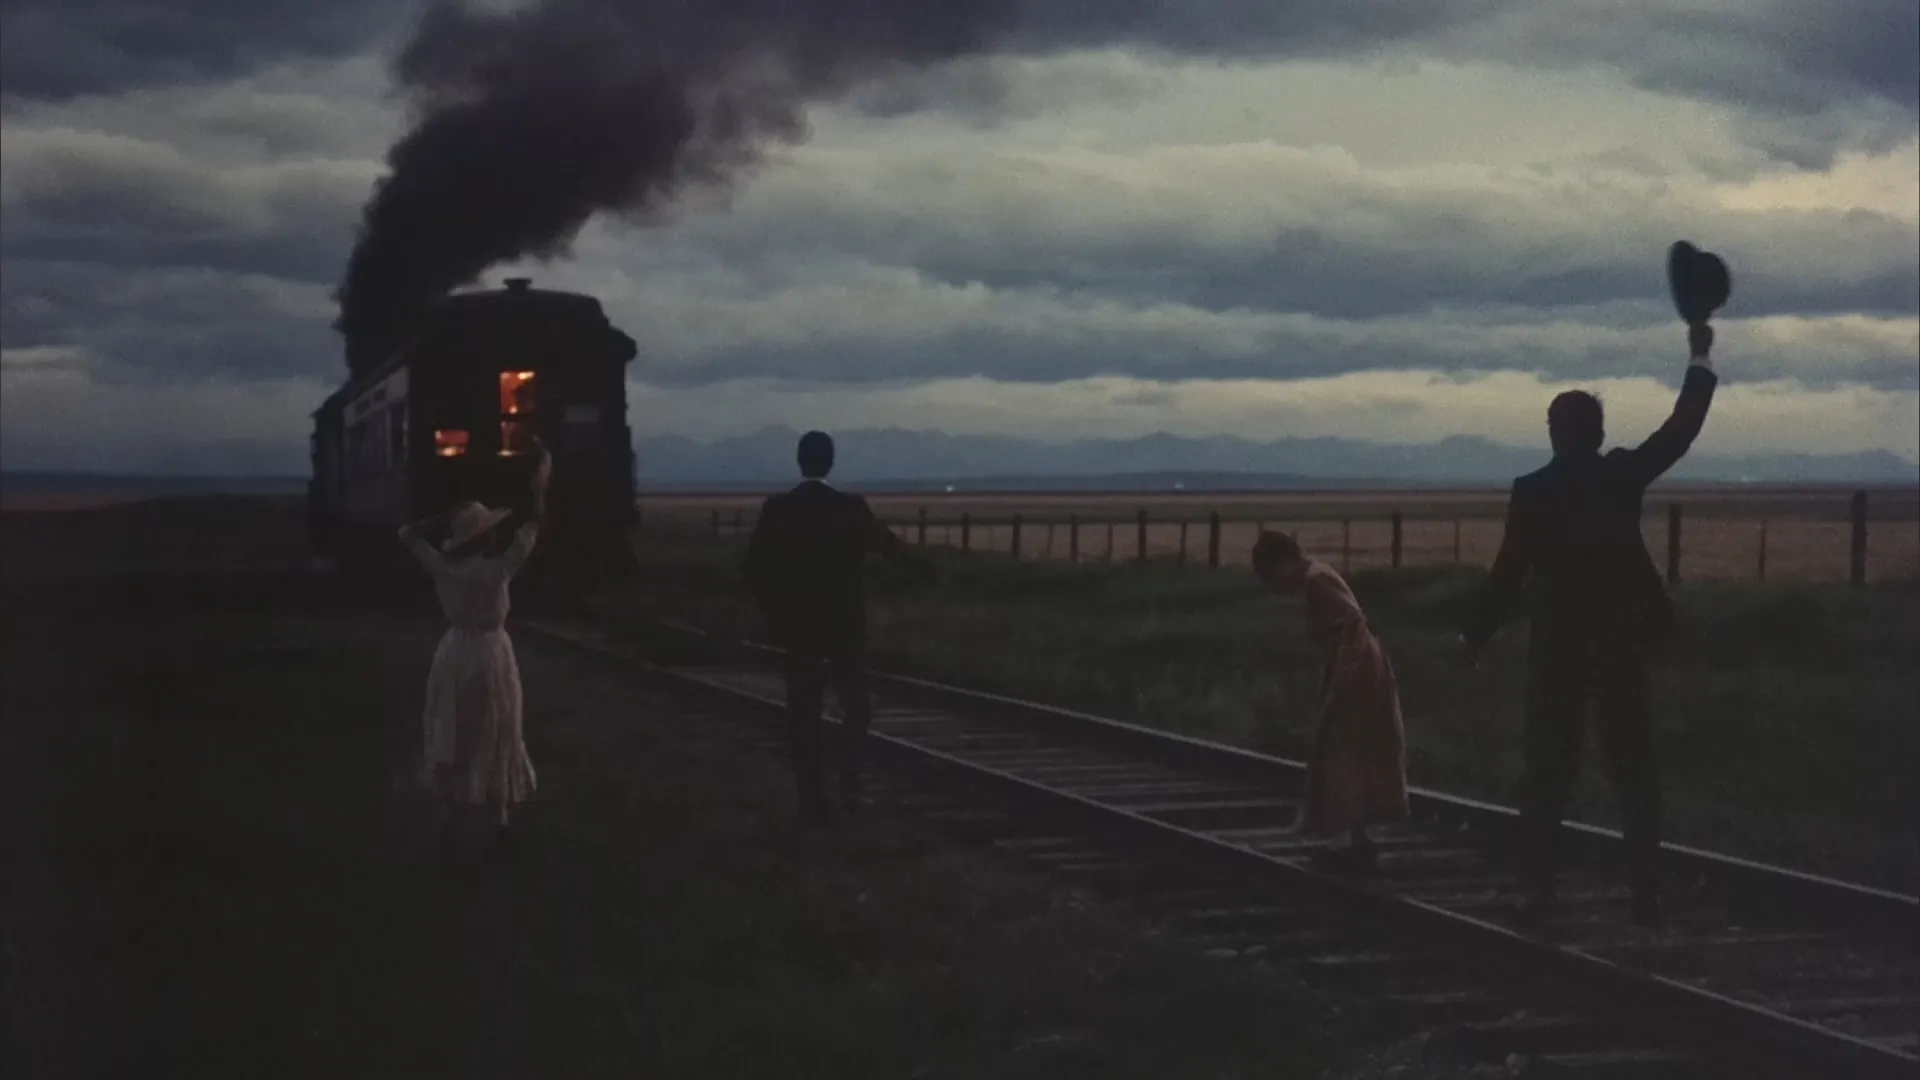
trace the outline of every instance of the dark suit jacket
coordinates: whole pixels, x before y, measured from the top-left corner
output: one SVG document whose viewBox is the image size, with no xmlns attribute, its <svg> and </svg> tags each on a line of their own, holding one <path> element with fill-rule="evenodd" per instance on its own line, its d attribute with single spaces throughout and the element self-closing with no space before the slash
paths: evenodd
<svg viewBox="0 0 1920 1080">
<path fill-rule="evenodd" d="M 859 647 L 865 639 L 864 557 L 871 551 L 899 554 L 903 543 L 875 517 L 863 496 L 842 492 L 821 481 L 808 481 L 765 500 L 752 535 L 743 569 L 749 585 L 777 636 L 788 644 L 807 644 L 830 650 Z"/>
<path fill-rule="evenodd" d="M 1523 585 L 1534 585 L 1530 610 L 1536 641 L 1592 637 L 1594 633 L 1643 639 L 1666 632 L 1673 624 L 1673 607 L 1640 530 L 1645 489 L 1685 455 L 1704 425 L 1718 379 L 1709 367 L 1694 363 L 1687 370 L 1673 413 L 1660 429 L 1639 446 L 1576 458 L 1558 457 L 1541 469 L 1517 479 L 1513 484 L 1502 545 L 1485 590 L 1464 634 L 1471 643 L 1485 643 L 1518 607 Z"/>
</svg>

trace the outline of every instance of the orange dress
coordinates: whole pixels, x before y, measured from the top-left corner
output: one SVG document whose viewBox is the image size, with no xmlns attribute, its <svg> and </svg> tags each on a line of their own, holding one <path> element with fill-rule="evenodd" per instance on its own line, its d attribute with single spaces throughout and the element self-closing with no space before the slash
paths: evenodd
<svg viewBox="0 0 1920 1080">
<path fill-rule="evenodd" d="M 1362 825 L 1404 820 L 1410 816 L 1405 769 L 1404 727 L 1395 676 L 1390 660 L 1344 579 L 1331 566 L 1311 561 L 1303 586 L 1308 633 L 1323 661 L 1322 712 L 1314 740 L 1297 827 L 1307 834 L 1334 835 Z"/>
</svg>

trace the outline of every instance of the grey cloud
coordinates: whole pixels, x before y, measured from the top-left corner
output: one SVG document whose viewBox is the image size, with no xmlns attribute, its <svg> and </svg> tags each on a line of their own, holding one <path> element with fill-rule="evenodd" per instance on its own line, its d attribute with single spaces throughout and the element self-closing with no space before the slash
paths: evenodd
<svg viewBox="0 0 1920 1080">
<path fill-rule="evenodd" d="M 1299 377 L 1373 368 L 1513 368 L 1560 373 L 1627 374 L 1667 371 L 1663 347 L 1639 348 L 1643 328 L 1669 326 L 1661 259 L 1678 230 L 1730 258 L 1737 281 L 1729 316 L 1859 313 L 1912 317 L 1920 307 L 1916 226 L 1866 213 L 1698 213 L 1643 199 L 1616 204 L 1569 187 L 1535 199 L 1436 192 L 1387 198 L 1336 176 L 1320 191 L 1289 185 L 1296 224 L 1273 225 L 1264 210 L 1225 203 L 1195 219 L 1176 193 L 1118 199 L 1040 168 L 1021 167 L 1011 192 L 970 186 L 966 176 L 931 185 L 905 160 L 906 183 L 883 175 L 868 199 L 819 198 L 802 178 L 766 185 L 733 213 L 691 220 L 635 243 L 602 231 L 607 253 L 622 251 L 636 286 L 602 293 L 637 336 L 666 345 L 661 377 L 689 383 L 770 373 L 867 382 L 879 377 L 983 374 L 1018 381 L 1118 372 L 1171 378 L 1255 374 Z M 247 377 L 337 373 L 340 353 L 320 297 L 339 269 L 357 186 L 343 173 L 195 173 L 134 156 L 89 158 L 97 169 L 131 168 L 137 179 L 85 176 L 69 160 L 56 185 L 11 169 L 0 295 L 6 347 L 78 345 L 162 380 L 219 371 Z M 1832 363 L 1808 364 L 1785 354 L 1747 364 L 1747 375 L 1913 386 L 1914 352 L 1865 341 Z M 982 297 L 958 314 L 927 298 L 944 288 Z M 1289 312 L 1318 320 L 1281 326 L 1260 320 Z M 745 340 L 726 326 L 758 319 L 766 323 Z M 1567 215 L 1565 203 L 1595 199 L 1592 215 Z M 1409 337 L 1394 327 L 1417 319 L 1433 333 Z M 1579 327 L 1571 336 L 1548 333 L 1559 322 Z M 704 320 L 720 331 L 674 330 Z M 107 197 L 146 191 L 143 202 Z M 225 222 L 216 208 L 245 211 Z M 889 188 L 914 197 L 889 203 Z"/>
<path fill-rule="evenodd" d="M 15 129 L 4 136 L 7 171 L 0 182 L 7 218 L 0 254 L 8 262 L 91 263 L 132 273 L 148 269 L 201 269 L 260 274 L 300 281 L 332 281 L 345 255 L 347 239 L 343 225 L 366 188 L 365 170 L 351 164 L 308 161 L 285 166 L 242 166 L 186 153 L 167 145 L 107 134 Z"/>
<path fill-rule="evenodd" d="M 1541 63 L 1610 63 L 1619 67 L 1645 88 L 1713 99 L 1764 112 L 1806 116 L 1853 99 L 1870 99 L 1895 107 L 1910 120 L 1920 109 L 1920 7 L 1908 0 L 1837 0 L 1812 6 L 1799 0 L 1721 0 L 1717 5 L 1648 5 L 1625 8 L 1613 0 L 1550 0 L 1507 6 L 1499 15 L 1454 36 L 1459 48 L 1474 55 L 1515 56 Z"/>
<path fill-rule="evenodd" d="M 1281 55 L 1310 56 L 1348 53 L 1415 39 L 1474 22 L 1514 6 L 1517 0 L 1436 0 L 1426 3 L 1402 3 L 1397 0 L 1352 0 L 1346 3 L 1275 2 L 1236 0 L 1021 0 L 1014 47 L 1040 51 L 1096 45 L 1125 44 L 1183 54 L 1257 57 Z"/>
<path fill-rule="evenodd" d="M 1676 320 L 1621 334 L 1571 330 L 1520 337 L 1500 332 L 1463 332 L 1439 322 L 1405 324 L 1392 334 L 1370 326 L 1251 327 L 1227 344 L 1184 313 L 1171 313 L 1158 325 L 1150 318 L 1074 321 L 1043 329 L 983 324 L 937 332 L 910 343 L 854 336 L 822 342 L 801 338 L 776 344 L 725 345 L 691 360 L 670 363 L 644 346 L 635 374 L 664 386 L 698 385 L 717 380 L 777 377 L 854 385 L 868 381 L 865 373 L 884 371 L 893 378 L 986 378 L 1021 385 L 1119 374 L 1153 380 L 1258 378 L 1292 380 L 1367 371 L 1521 370 L 1557 379 L 1598 379 L 1642 376 L 1675 379 L 1684 360 L 1684 335 Z M 1911 390 L 1920 385 L 1920 356 L 1904 345 L 1842 339 L 1811 348 L 1755 341 L 1745 350 L 1722 348 L 1728 370 L 1741 380 L 1789 380 L 1812 388 L 1861 383 L 1881 390 Z"/>
<path fill-rule="evenodd" d="M 1237 58 L 1433 55 L 1545 67 L 1611 64 L 1643 88 L 1692 95 L 1799 122 L 1848 103 L 1873 102 L 1887 110 L 1879 129 L 1908 132 L 1920 107 L 1920 6 L 1909 0 L 1837 0 L 1813 6 L 1798 0 L 1722 0 L 1710 5 L 1622 7 L 1616 0 L 1356 0 L 1346 3 L 1279 3 L 1263 0 L 1012 0 L 1012 28 L 992 52 L 1032 55 L 1112 45 L 1178 55 Z M 206 0 L 5 0 L 0 5 L 0 91 L 15 99 L 49 99 L 235 76 L 287 58 L 349 56 L 394 38 L 421 5 L 389 0 L 338 0 L 332 3 Z M 955 72 L 909 77 L 870 93 L 869 104 L 881 110 L 947 105 L 990 112 L 1008 97 L 990 68 L 964 65 Z M 1824 153 L 1816 143 L 1781 136 L 1777 148 L 1801 157 Z"/>
<path fill-rule="evenodd" d="M 894 72 L 853 89 L 845 103 L 855 110 L 875 117 L 896 117 L 937 109 L 989 126 L 1009 120 L 1032 119 L 1060 106 L 1082 103 L 1123 105 L 1147 100 L 1169 89 L 1168 79 L 1143 65 L 1119 63 L 1114 55 L 1093 58 L 1080 57 L 1039 63 L 1008 56 L 973 56 L 936 66 Z"/>
<path fill-rule="evenodd" d="M 96 361 L 95 377 L 109 381 L 187 381 L 216 375 L 247 381 L 290 376 L 334 377 L 340 365 L 338 340 L 327 327 L 324 289 L 265 278 L 211 270 L 147 269 L 132 275 L 106 265 L 8 259 L 0 283 L 0 348 L 69 347 L 81 350 Z"/>
<path fill-rule="evenodd" d="M 689 222 L 672 244 L 696 243 L 734 267 L 781 268 L 788 281 L 804 276 L 794 253 L 911 267 L 939 282 L 1007 289 L 1050 288 L 1138 303 L 1175 302 L 1213 311 L 1301 312 L 1342 320 L 1436 311 L 1461 312 L 1488 305 L 1548 311 L 1664 299 L 1664 251 L 1683 236 L 1728 257 L 1736 279 L 1728 315 L 1920 314 L 1920 225 L 1868 211 L 1715 211 L 1644 185 L 1616 193 L 1604 183 L 1547 182 L 1521 192 L 1402 191 L 1359 177 L 1313 177 L 1311 168 L 1274 172 L 1274 187 L 1285 194 L 1256 206 L 1227 186 L 1211 197 L 1205 165 L 1196 161 L 1181 186 L 1109 193 L 1087 176 L 1034 164 L 953 174 L 905 160 L 871 182 L 873 196 L 855 201 L 796 182 L 771 185 L 728 216 Z"/>
<path fill-rule="evenodd" d="M 114 93 L 147 86 L 207 82 L 247 73 L 275 61 L 302 57 L 330 58 L 357 54 L 397 29 L 416 5 L 398 0 L 157 0 L 5 0 L 0 5 L 0 93 L 24 99 L 62 100 L 84 95 Z"/>
</svg>

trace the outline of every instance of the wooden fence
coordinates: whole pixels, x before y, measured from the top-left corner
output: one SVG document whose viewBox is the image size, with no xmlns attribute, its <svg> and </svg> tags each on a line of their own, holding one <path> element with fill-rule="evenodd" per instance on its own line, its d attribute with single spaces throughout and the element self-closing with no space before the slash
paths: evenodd
<svg viewBox="0 0 1920 1080">
<path fill-rule="evenodd" d="M 1347 570 L 1367 566 L 1397 569 L 1410 565 L 1489 563 L 1499 543 L 1500 519 L 1403 513 L 1283 519 L 1209 513 L 1203 518 L 1153 514 L 1143 507 L 1130 514 L 936 515 L 923 505 L 910 516 L 886 515 L 886 524 L 910 543 L 1025 559 L 1051 559 L 1112 564 L 1164 561 L 1218 567 L 1243 564 L 1260 529 L 1277 528 L 1293 532 L 1310 552 Z M 1869 581 L 1869 493 L 1853 492 L 1842 515 L 1774 521 L 1707 514 L 1690 517 L 1679 500 L 1651 508 L 1642 525 L 1651 551 L 1663 551 L 1668 583 L 1679 585 L 1685 576 L 1688 525 L 1708 531 L 1710 544 L 1725 549 L 1729 531 L 1741 533 L 1746 570 L 1730 567 L 1724 550 L 1713 551 L 1717 572 L 1704 576 L 1768 581 L 1771 560 L 1775 577 L 1838 580 L 1843 556 L 1846 580 L 1857 587 Z M 1880 529 L 1900 531 L 1886 538 L 1904 548 L 1905 533 L 1912 532 L 1912 558 L 1893 548 L 1880 551 L 1881 578 L 1920 576 L 1920 523 L 1880 522 Z M 709 510 L 704 530 L 714 537 L 743 536 L 752 526 L 751 512 Z M 1844 556 L 1836 549 L 1837 527 L 1848 533 Z M 1776 552 L 1784 532 L 1791 551 Z M 1820 536 L 1808 543 L 1807 529 L 1820 530 Z M 694 524 L 682 518 L 679 532 Z M 1373 543 L 1356 535 L 1374 533 Z"/>
</svg>

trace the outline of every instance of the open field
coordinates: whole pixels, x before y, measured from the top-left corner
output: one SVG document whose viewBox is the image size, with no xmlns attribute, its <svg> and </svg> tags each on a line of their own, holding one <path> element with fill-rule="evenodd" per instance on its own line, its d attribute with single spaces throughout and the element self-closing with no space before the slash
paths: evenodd
<svg viewBox="0 0 1920 1080">
<path fill-rule="evenodd" d="M 1920 649 L 1920 584 L 1858 588 L 1813 584 L 1705 583 L 1677 590 L 1682 628 L 1656 661 L 1656 704 L 1671 839 L 1902 889 L 1920 889 L 1920 850 L 1913 845 L 1912 823 L 1920 818 L 1920 791 L 1911 784 L 1911 762 L 1920 758 L 1920 706 L 1910 660 Z M 890 571 L 876 571 L 872 637 L 877 665 L 1301 758 L 1317 717 L 1317 672 L 1294 605 L 1260 592 L 1249 574 L 1159 562 L 1116 569 L 955 555 L 940 558 L 945 580 L 918 590 Z M 1451 566 L 1355 573 L 1353 585 L 1392 653 L 1406 702 L 1411 780 L 1420 785 L 1513 804 L 1519 780 L 1525 624 L 1500 636 L 1484 672 L 1462 670 L 1454 638 L 1482 575 Z M 762 625 L 738 579 L 739 540 L 647 535 L 641 545 L 645 573 L 606 604 L 616 622 L 665 614 L 723 631 L 757 635 Z M 1573 812 L 1581 820 L 1613 824 L 1614 800 L 1590 753 Z"/>
<path fill-rule="evenodd" d="M 1081 562 L 1128 561 L 1139 556 L 1138 512 L 1146 510 L 1148 556 L 1208 561 L 1209 513 L 1221 515 L 1220 560 L 1224 565 L 1244 565 L 1261 525 L 1294 532 L 1315 555 L 1352 570 L 1390 566 L 1393 512 L 1402 513 L 1402 566 L 1490 566 L 1501 540 L 1505 492 L 1419 490 L 1193 494 L 1119 493 L 1108 495 L 874 495 L 869 502 L 909 540 L 919 540 L 918 515 L 926 511 L 928 544 L 1006 553 L 1013 549 L 1012 518 L 1021 517 L 1021 557 L 1065 559 L 1076 551 L 1069 522 L 1079 518 L 1077 554 Z M 1681 506 L 1681 580 L 1843 582 L 1850 576 L 1849 489 L 1759 489 L 1716 487 L 1662 487 L 1649 494 L 1643 532 L 1658 561 L 1664 566 L 1668 543 L 1668 505 Z M 1876 489 L 1868 493 L 1867 580 L 1892 581 L 1920 578 L 1920 490 Z M 750 529 L 760 497 L 737 495 L 647 495 L 640 499 L 643 514 L 654 526 L 711 535 L 716 519 L 723 535 Z"/>
<path fill-rule="evenodd" d="M 1150 936 L 1143 916 L 1061 895 L 991 857 L 948 851 L 907 825 L 878 819 L 829 838 L 797 832 L 785 767 L 595 666 L 522 642 L 531 749 L 542 787 L 506 863 L 443 871 L 421 846 L 405 775 L 417 752 L 419 699 L 438 624 L 419 604 L 371 603 L 303 570 L 297 502 L 223 499 L 151 503 L 87 513 L 0 516 L 5 663 L 0 705 L 0 787 L 8 797 L 0 841 L 0 1073 L 8 1076 L 359 1077 L 1095 1078 L 1313 1077 L 1349 1061 L 1359 1019 L 1287 976 L 1219 965 Z"/>
</svg>

